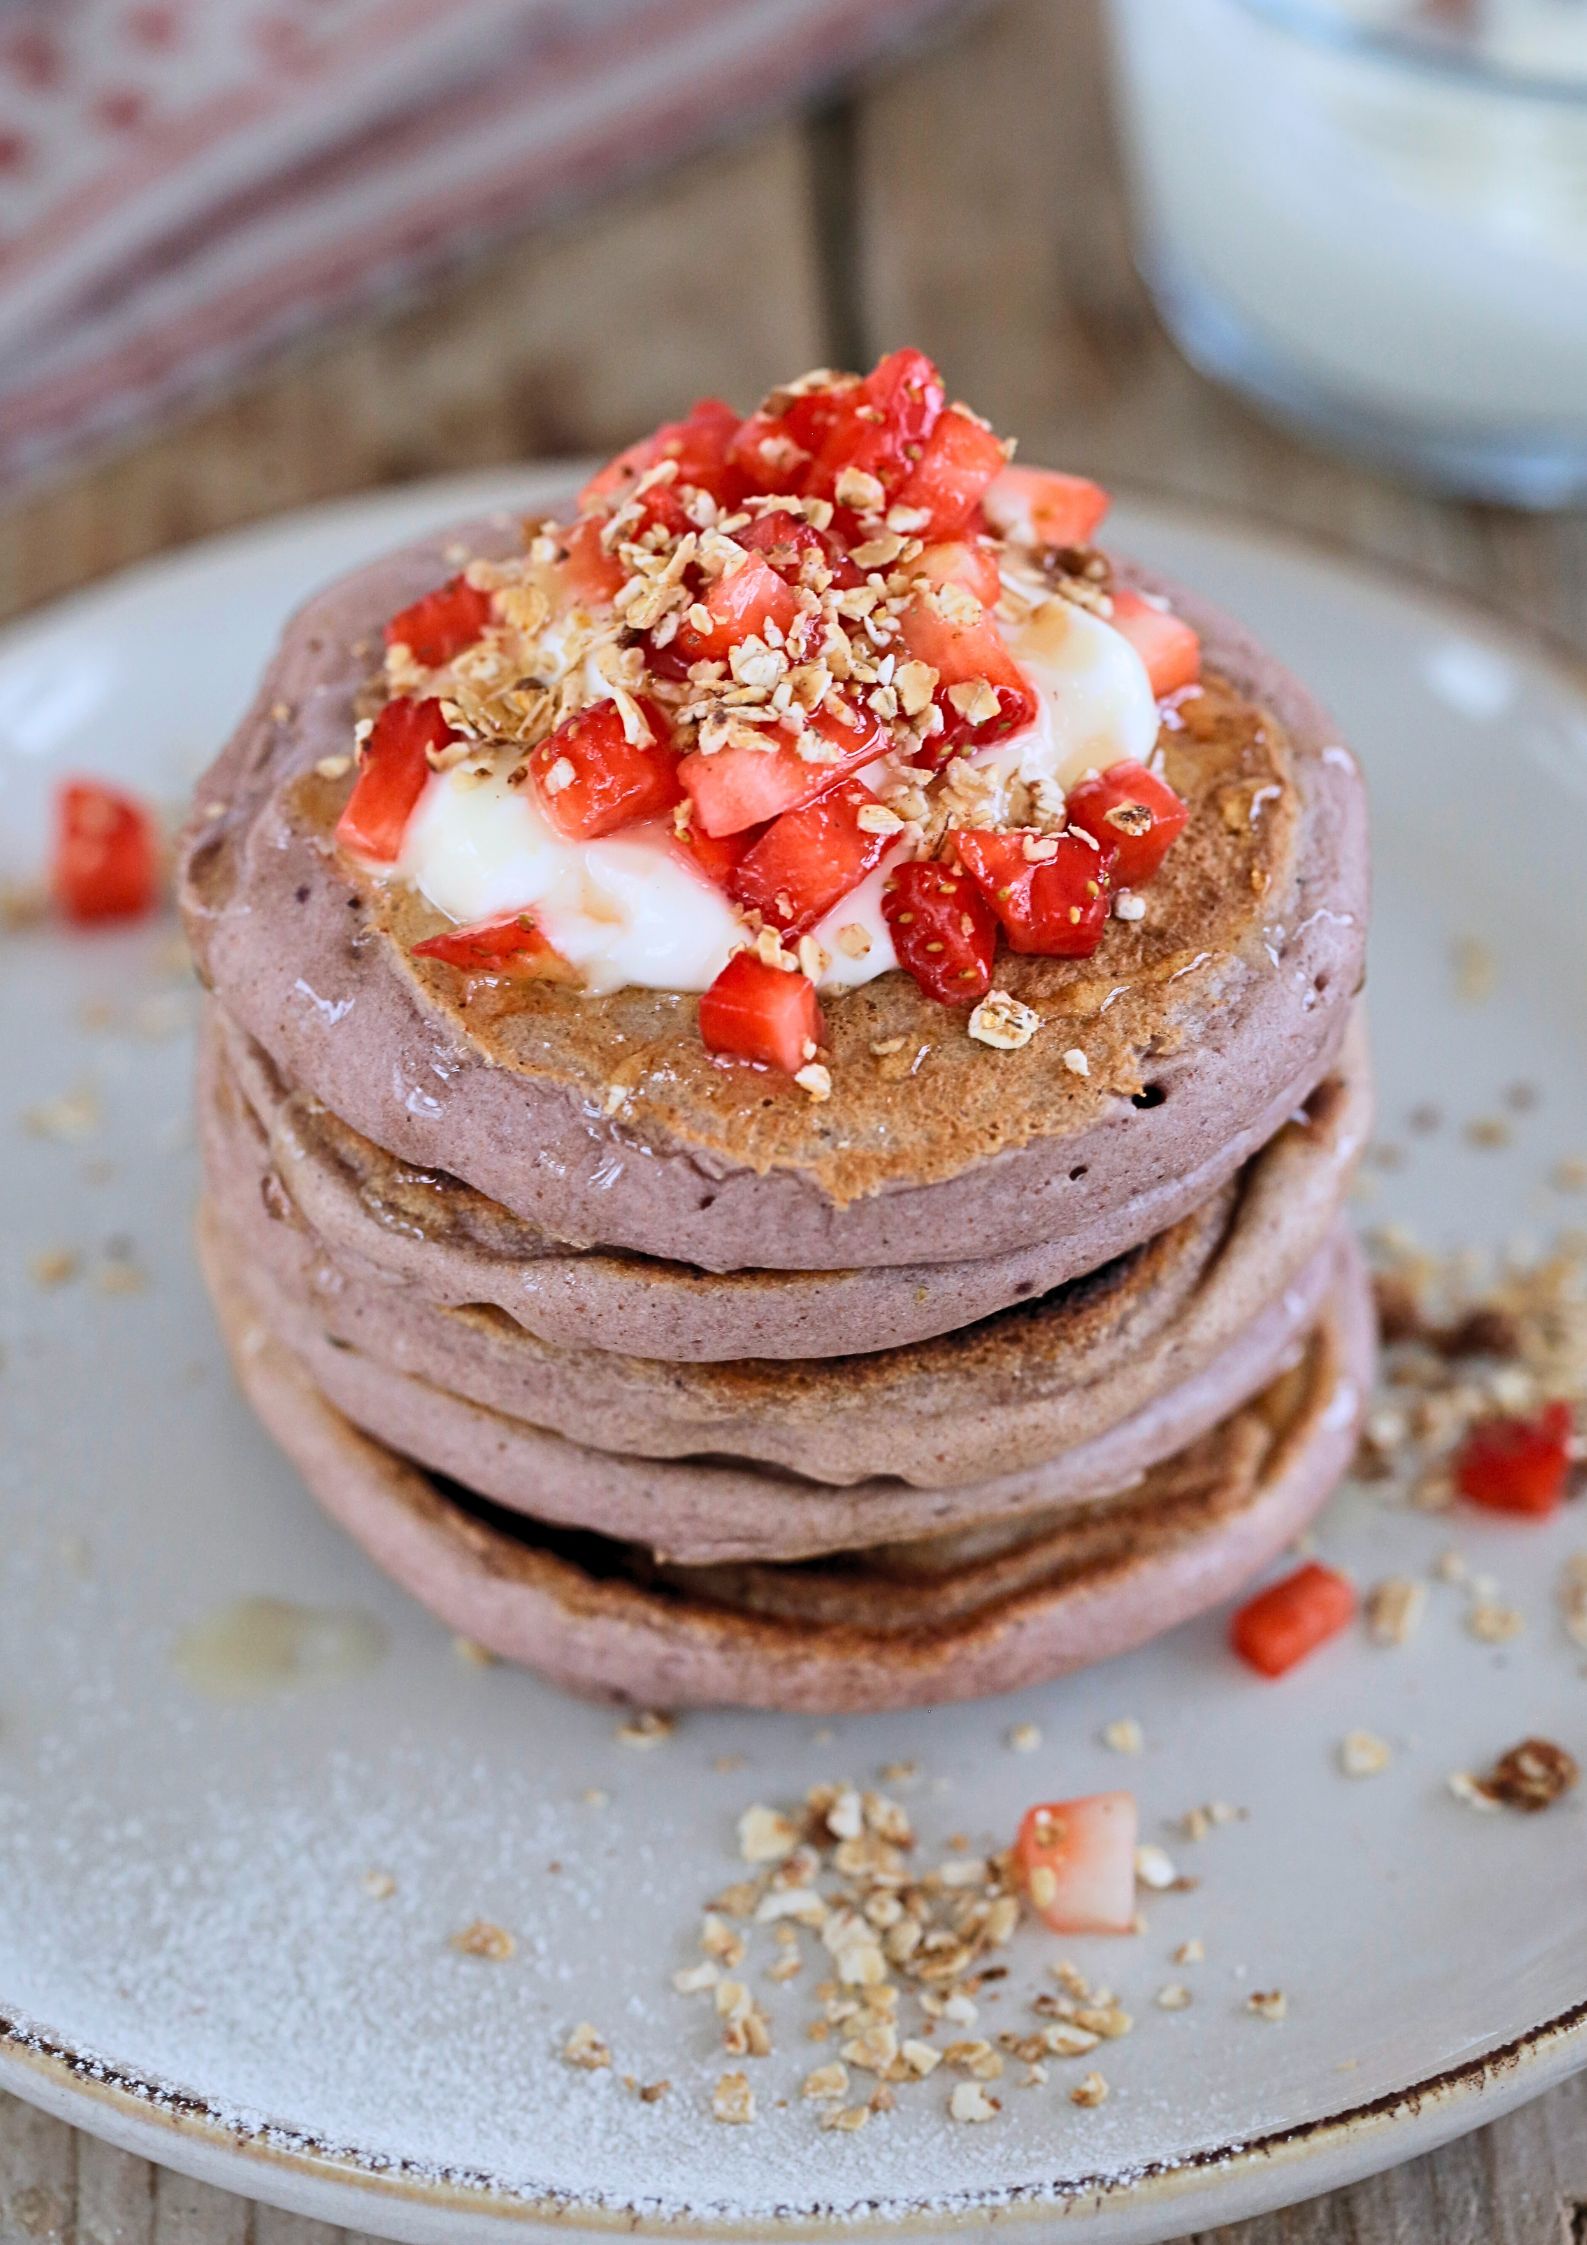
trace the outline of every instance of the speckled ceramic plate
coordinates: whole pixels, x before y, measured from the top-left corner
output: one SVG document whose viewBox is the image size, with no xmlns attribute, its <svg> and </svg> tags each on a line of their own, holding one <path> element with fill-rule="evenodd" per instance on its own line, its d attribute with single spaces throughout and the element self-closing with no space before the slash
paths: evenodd
<svg viewBox="0 0 1587 2245">
<path fill-rule="evenodd" d="M 0 2084 L 150 2156 L 313 2214 L 399 2237 L 830 2234 L 932 2239 L 998 2214 L 1022 2234 L 1161 2239 L 1337 2184 L 1485 2120 L 1587 2058 L 1587 1907 L 1579 1794 L 1543 1818 L 1473 1814 L 1444 1782 L 1531 1732 L 1587 1748 L 1587 1688 L 1553 1602 L 1575 1517 L 1536 1530 L 1397 1510 L 1377 1489 L 1346 1492 L 1323 1524 L 1325 1550 L 1364 1579 L 1429 1570 L 1453 1540 L 1527 1617 L 1525 1636 L 1498 1647 L 1471 1638 L 1460 1591 L 1436 1583 L 1416 1642 L 1392 1653 L 1349 1641 L 1272 1689 L 1235 1667 L 1214 1617 L 1137 1656 L 1016 1701 L 835 1725 L 730 1715 L 692 1719 L 647 1753 L 619 1742 L 615 1718 L 460 1654 L 322 1520 L 233 1393 L 192 1264 L 188 988 L 173 973 L 169 933 L 0 936 L 0 1343 Z M 1375 1170 L 1372 1208 L 1446 1244 L 1544 1237 L 1572 1214 L 1548 1173 L 1587 1150 L 1587 691 L 1564 663 L 1436 597 L 1241 529 L 1121 507 L 1117 539 L 1246 616 L 1335 706 L 1373 782 L 1380 878 L 1372 989 L 1387 1136 L 1408 1143 L 1402 1166 Z M 739 1810 L 907 1759 L 923 1846 L 1002 1844 L 1030 1799 L 1129 1782 L 1196 1887 L 1153 1898 L 1142 1938 L 1068 1944 L 1136 2013 L 1136 2031 L 1104 2051 L 1109 2101 L 1077 2110 L 1061 2065 L 1040 2088 L 1005 2082 L 995 2123 L 951 2124 L 939 2075 L 855 2135 L 822 2133 L 799 2095 L 815 1971 L 768 1993 L 778 2048 L 753 2066 L 760 2118 L 748 2128 L 714 2122 L 709 2094 L 723 2063 L 707 2008 L 669 1985 L 693 1954 L 700 1904 L 733 1876 Z M 279 620 L 304 590 L 384 545 L 479 503 L 478 485 L 421 488 L 267 526 L 96 589 L 0 639 L 0 844 L 14 873 L 35 862 L 48 783 L 80 766 L 177 800 L 247 696 Z M 1026 2022 L 1054 1944 L 1022 1932 L 975 2031 Z M 1337 1742 L 1361 1725 L 1393 1743 L 1392 1766 L 1368 1783 L 1338 1774 Z M 1248 1812 L 1192 1845 L 1170 1839 L 1169 1819 L 1215 1798 Z M 459 1955 L 448 1938 L 478 1919 L 517 1935 L 509 1962 Z M 577 2072 L 559 2053 L 584 2019 L 610 2041 L 613 2069 Z M 1140 1721 L 1146 1750 L 1125 1764 L 1098 1737 L 1119 1716 Z M 1444 1126 L 1407 1140 L 1407 1110 L 1433 1100 Z M 1251 2014 L 1250 1992 L 1284 1990 L 1281 2025 Z M 1169 1979 L 1192 1986 L 1189 2009 L 1153 2005 Z M 1007 1748 L 1015 1724 L 1040 1725 L 1037 1753 Z M 673 2086 L 643 2103 L 621 2077 Z M 1169 1964 L 1196 1937 L 1205 1963 Z"/>
</svg>

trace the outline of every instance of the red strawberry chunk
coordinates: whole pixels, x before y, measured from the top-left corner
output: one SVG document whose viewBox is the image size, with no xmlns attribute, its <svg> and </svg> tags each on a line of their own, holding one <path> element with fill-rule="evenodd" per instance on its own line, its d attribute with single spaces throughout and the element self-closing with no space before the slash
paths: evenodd
<svg viewBox="0 0 1587 2245">
<path fill-rule="evenodd" d="M 761 554 L 753 552 L 708 587 L 701 603 L 710 616 L 709 626 L 699 627 L 686 616 L 671 645 L 684 664 L 727 658 L 732 648 L 753 635 L 764 640 L 774 634 L 778 644 L 785 642 L 801 612 L 796 594 Z"/>
<path fill-rule="evenodd" d="M 1270 1679 L 1280 1677 L 1348 1625 L 1357 1607 L 1354 1589 L 1347 1577 L 1320 1563 L 1308 1562 L 1243 1605 L 1230 1620 L 1230 1640 L 1233 1650 L 1251 1666 Z"/>
<path fill-rule="evenodd" d="M 1109 494 L 1096 483 L 1076 475 L 1019 466 L 1003 467 L 987 490 L 984 502 L 988 517 L 1000 533 L 1030 545 L 1070 549 L 1090 546 L 1109 508 Z"/>
<path fill-rule="evenodd" d="M 385 704 L 362 748 L 359 776 L 336 827 L 336 840 L 346 849 L 371 861 L 389 863 L 399 857 L 408 821 L 431 775 L 430 754 L 438 753 L 457 737 L 446 722 L 438 700 L 397 698 Z"/>
<path fill-rule="evenodd" d="M 1555 1399 L 1530 1418 L 1495 1416 L 1480 1420 L 1470 1430 L 1454 1461 L 1456 1487 L 1469 1501 L 1492 1510 L 1540 1518 L 1553 1512 L 1564 1498 L 1570 1471 L 1573 1417 L 1569 1404 Z"/>
<path fill-rule="evenodd" d="M 562 534 L 565 557 L 562 566 L 571 603 L 585 608 L 610 606 L 626 580 L 626 569 L 616 556 L 601 545 L 601 517 L 587 516 Z"/>
<path fill-rule="evenodd" d="M 1117 588 L 1112 595 L 1112 625 L 1133 645 L 1145 664 L 1154 693 L 1161 699 L 1199 682 L 1201 674 L 1201 649 L 1198 635 L 1189 624 L 1129 588 Z"/>
<path fill-rule="evenodd" d="M 702 1040 L 713 1053 L 752 1060 L 794 1075 L 806 1065 L 823 1039 L 824 1024 L 813 984 L 802 974 L 766 965 L 752 950 L 736 952 L 700 1000 L 699 1017 Z"/>
<path fill-rule="evenodd" d="M 750 826 L 723 836 L 709 836 L 692 815 L 681 827 L 675 825 L 674 838 L 680 850 L 714 886 L 726 892 L 730 890 L 732 879 L 745 854 L 766 829 L 762 826 Z"/>
<path fill-rule="evenodd" d="M 459 575 L 395 615 L 385 626 L 384 636 L 387 646 L 405 645 L 416 662 L 429 669 L 444 665 L 481 637 L 492 619 L 491 596 Z"/>
<path fill-rule="evenodd" d="M 1014 1848 L 1017 1869 L 1033 1907 L 1050 1929 L 1061 1934 L 1134 1932 L 1135 1920 L 1135 1857 L 1140 1825 L 1136 1801 L 1129 1792 L 1116 1791 L 1033 1806 L 1023 1818 Z"/>
<path fill-rule="evenodd" d="M 843 701 L 840 716 L 829 701 L 813 714 L 808 729 L 837 752 L 830 761 L 818 761 L 801 755 L 794 735 L 781 729 L 769 731 L 767 750 L 728 747 L 709 754 L 695 751 L 681 759 L 678 778 L 694 804 L 694 820 L 708 835 L 723 836 L 772 819 L 814 800 L 882 752 L 885 742 L 881 721 Z"/>
<path fill-rule="evenodd" d="M 1002 442 L 983 423 L 955 407 L 943 413 L 912 472 L 896 493 L 896 505 L 927 510 L 931 522 L 925 534 L 936 539 L 956 538 L 968 528 L 990 483 L 1005 467 L 1006 453 Z"/>
<path fill-rule="evenodd" d="M 913 565 L 913 574 L 922 578 L 935 590 L 950 584 L 960 586 L 989 610 L 995 607 L 1002 590 L 997 556 L 990 545 L 981 541 L 955 540 L 928 545 Z"/>
<path fill-rule="evenodd" d="M 849 393 L 805 483 L 807 492 L 832 497 L 845 469 L 875 476 L 886 500 L 904 485 L 925 451 L 942 415 L 946 391 L 940 374 L 927 355 L 908 347 L 885 356 L 856 392 Z"/>
<path fill-rule="evenodd" d="M 974 1003 L 990 990 L 998 930 L 996 915 L 968 873 L 937 860 L 915 860 L 899 866 L 890 877 L 881 902 L 899 962 L 928 996 L 944 1004 Z"/>
<path fill-rule="evenodd" d="M 527 912 L 519 912 L 452 929 L 414 945 L 414 957 L 435 959 L 465 971 L 507 974 L 515 978 L 569 982 L 577 980 L 576 970 L 552 945 Z"/>
<path fill-rule="evenodd" d="M 155 818 L 146 806 L 130 794 L 97 781 L 62 782 L 55 794 L 51 890 L 58 908 L 68 919 L 82 924 L 138 917 L 153 911 L 158 901 L 160 848 Z"/>
<path fill-rule="evenodd" d="M 794 394 L 776 393 L 739 427 L 732 449 L 732 460 L 750 492 L 788 494 L 804 491 L 806 478 L 832 432 L 862 388 L 858 381 L 852 379 Z"/>
<path fill-rule="evenodd" d="M 894 837 L 867 831 L 860 823 L 860 813 L 878 800 L 862 782 L 853 779 L 835 786 L 813 802 L 778 817 L 745 854 L 729 884 L 729 893 L 744 909 L 756 911 L 786 936 L 806 933 L 879 865 Z"/>
<path fill-rule="evenodd" d="M 939 673 L 934 698 L 944 723 L 932 746 L 938 753 L 981 747 L 1023 729 L 1035 719 L 1035 695 L 1008 648 L 991 614 L 977 597 L 956 583 L 912 599 L 899 621 L 907 655 L 928 664 Z M 980 714 L 970 692 L 982 680 L 996 697 L 997 709 Z"/>
<path fill-rule="evenodd" d="M 1117 851 L 1114 879 L 1117 886 L 1137 887 L 1151 880 L 1190 816 L 1185 802 L 1163 781 L 1138 762 L 1126 760 L 1113 765 L 1098 777 L 1082 781 L 1066 798 L 1069 823 L 1093 835 L 1104 848 Z"/>
<path fill-rule="evenodd" d="M 860 583 L 863 573 L 854 565 L 836 539 L 817 531 L 811 524 L 778 508 L 763 512 L 734 534 L 738 543 L 763 555 L 770 566 L 790 584 L 832 583 L 847 588 Z"/>
<path fill-rule="evenodd" d="M 610 700 L 593 703 L 569 716 L 530 753 L 529 766 L 545 816 L 560 833 L 571 840 L 591 841 L 642 820 L 666 814 L 679 799 L 678 765 L 665 716 L 653 702 L 644 698 L 638 705 L 651 731 L 648 742 L 629 741 L 617 703 Z"/>
<path fill-rule="evenodd" d="M 666 424 L 618 454 L 589 481 L 579 495 L 580 509 L 620 500 L 642 476 L 664 459 L 677 463 L 676 487 L 694 486 L 706 490 L 719 500 L 730 504 L 743 486 L 731 460 L 740 418 L 722 400 L 709 398 L 698 401 L 685 420 Z"/>
<path fill-rule="evenodd" d="M 953 838 L 960 861 L 1000 921 L 1014 952 L 1059 957 L 1088 957 L 1098 948 L 1108 922 L 1114 852 L 1098 850 L 1090 841 L 1068 833 L 1055 839 L 1019 833 L 961 830 Z M 1031 858 L 1026 845 L 1050 854 Z"/>
</svg>

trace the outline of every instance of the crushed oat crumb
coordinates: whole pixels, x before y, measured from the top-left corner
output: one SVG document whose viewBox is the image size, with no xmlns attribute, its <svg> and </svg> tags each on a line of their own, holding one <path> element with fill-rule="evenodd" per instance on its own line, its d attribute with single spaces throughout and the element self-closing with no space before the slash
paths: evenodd
<svg viewBox="0 0 1587 2245">
<path fill-rule="evenodd" d="M 657 1747 L 672 1737 L 677 1728 L 677 1720 L 673 1715 L 652 1711 L 639 1711 L 620 1724 L 615 1735 L 619 1743 L 636 1749 L 645 1750 Z"/>
<path fill-rule="evenodd" d="M 1287 1996 L 1281 1990 L 1253 1991 L 1248 1997 L 1246 2007 L 1251 2013 L 1267 2021 L 1276 2023 L 1286 2019 L 1288 2012 Z"/>
<path fill-rule="evenodd" d="M 508 1961 L 516 1952 L 516 1939 L 510 1932 L 488 1921 L 477 1920 L 450 1937 L 449 1946 L 459 1954 L 491 1961 Z"/>
<path fill-rule="evenodd" d="M 1144 1751 L 1145 1739 L 1141 1723 L 1134 1717 L 1122 1717 L 1111 1720 L 1102 1727 L 1101 1742 L 1111 1751 L 1126 1755 L 1138 1755 Z"/>
<path fill-rule="evenodd" d="M 1032 1008 L 1005 991 L 994 989 L 980 1001 L 969 1016 L 968 1033 L 974 1040 L 998 1050 L 1011 1051 L 1021 1049 L 1030 1043 L 1041 1025 L 1041 1016 Z"/>
<path fill-rule="evenodd" d="M 1385 1740 L 1372 1732 L 1357 1729 L 1347 1733 L 1340 1743 L 1338 1757 L 1340 1769 L 1349 1778 L 1363 1778 L 1378 1774 L 1387 1769 L 1392 1758 L 1391 1748 Z"/>
</svg>

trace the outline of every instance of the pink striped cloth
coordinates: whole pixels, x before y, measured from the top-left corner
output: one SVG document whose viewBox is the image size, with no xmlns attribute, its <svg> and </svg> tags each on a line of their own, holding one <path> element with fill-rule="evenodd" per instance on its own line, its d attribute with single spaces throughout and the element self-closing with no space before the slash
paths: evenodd
<svg viewBox="0 0 1587 2245">
<path fill-rule="evenodd" d="M 964 3 L 960 0 L 0 0 L 0 482 L 26 478 L 83 441 L 114 436 L 185 395 L 213 387 L 274 344 L 322 325 L 543 213 L 569 204 L 771 108 L 810 95 Z"/>
</svg>

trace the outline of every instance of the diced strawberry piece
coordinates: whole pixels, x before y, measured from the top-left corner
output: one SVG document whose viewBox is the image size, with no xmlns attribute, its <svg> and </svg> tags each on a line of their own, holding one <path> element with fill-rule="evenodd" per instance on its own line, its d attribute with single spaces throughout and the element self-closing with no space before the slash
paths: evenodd
<svg viewBox="0 0 1587 2245">
<path fill-rule="evenodd" d="M 405 645 L 415 661 L 428 669 L 444 665 L 482 636 L 492 617 L 491 596 L 459 575 L 398 613 L 385 625 L 384 636 L 387 646 Z"/>
<path fill-rule="evenodd" d="M 1011 465 L 1000 470 L 986 491 L 984 503 L 988 518 L 1000 534 L 1026 545 L 1071 549 L 1089 547 L 1109 508 L 1109 493 L 1089 479 L 1059 472 Z"/>
<path fill-rule="evenodd" d="M 669 423 L 619 453 L 588 482 L 579 495 L 580 510 L 619 500 L 645 473 L 665 459 L 677 462 L 676 487 L 695 486 L 728 503 L 735 498 L 742 484 L 731 461 L 740 418 L 722 400 L 709 398 L 698 401 L 685 420 Z"/>
<path fill-rule="evenodd" d="M 896 505 L 927 510 L 931 519 L 927 535 L 939 539 L 954 539 L 967 529 L 988 487 L 1005 466 L 1006 454 L 1002 442 L 983 423 L 955 407 L 943 413 L 911 474 L 895 494 Z"/>
<path fill-rule="evenodd" d="M 610 606 L 627 579 L 623 564 L 601 545 L 601 517 L 586 516 L 562 534 L 565 551 L 564 569 L 568 592 L 573 604 L 589 607 Z"/>
<path fill-rule="evenodd" d="M 1023 1818 L 1014 1848 L 1017 1869 L 1033 1907 L 1051 1930 L 1062 1934 L 1134 1932 L 1136 1908 L 1135 1858 L 1139 1829 L 1138 1805 L 1130 1792 L 1116 1791 L 1034 1806 Z"/>
<path fill-rule="evenodd" d="M 788 494 L 802 491 L 811 467 L 861 386 L 853 378 L 792 395 L 777 392 L 739 427 L 732 449 L 732 460 L 750 492 Z"/>
<path fill-rule="evenodd" d="M 1070 792 L 1066 804 L 1069 823 L 1093 835 L 1103 847 L 1117 850 L 1114 882 L 1121 887 L 1138 887 L 1151 879 L 1188 820 L 1188 805 L 1163 781 L 1138 762 L 1126 760 L 1113 765 L 1096 778 L 1085 780 Z"/>
<path fill-rule="evenodd" d="M 776 632 L 779 643 L 785 641 L 801 611 L 795 593 L 761 554 L 751 551 L 743 562 L 737 564 L 706 589 L 701 603 L 711 616 L 709 628 L 701 629 L 685 617 L 671 645 L 684 663 L 727 658 L 733 647 L 752 635 L 766 640 L 769 628 Z"/>
<path fill-rule="evenodd" d="M 58 908 L 66 918 L 82 924 L 139 917 L 152 911 L 158 902 L 160 845 L 156 823 L 151 811 L 133 795 L 96 781 L 79 780 L 62 783 L 55 793 L 51 891 Z"/>
<path fill-rule="evenodd" d="M 946 392 L 940 373 L 928 356 L 911 347 L 884 356 L 856 393 L 849 393 L 822 446 L 804 487 L 814 494 L 832 497 L 845 469 L 873 475 L 881 485 L 885 502 L 905 484 L 926 450 L 942 415 Z"/>
<path fill-rule="evenodd" d="M 1001 923 L 1012 949 L 1019 953 L 1063 957 L 1087 957 L 1096 950 L 1105 931 L 1109 910 L 1114 852 L 1098 850 L 1088 841 L 1069 834 L 1054 839 L 1020 833 L 960 830 L 953 837 L 959 859 Z M 1027 844 L 1053 855 L 1030 858 Z"/>
<path fill-rule="evenodd" d="M 699 1018 L 702 1040 L 713 1053 L 747 1059 L 794 1074 L 804 1067 L 822 1041 L 824 1026 L 814 986 L 805 975 L 766 965 L 752 950 L 736 952 L 700 999 Z"/>
<path fill-rule="evenodd" d="M 790 584 L 831 583 L 846 589 L 860 582 L 862 574 L 836 540 L 816 530 L 811 524 L 778 508 L 763 512 L 734 534 L 738 543 L 763 555 L 770 566 Z"/>
<path fill-rule="evenodd" d="M 1201 674 L 1201 649 L 1198 635 L 1188 623 L 1129 588 L 1120 587 L 1112 594 L 1112 625 L 1133 645 L 1145 664 L 1154 693 L 1161 699 L 1199 681 Z"/>
<path fill-rule="evenodd" d="M 1570 1470 L 1573 1418 L 1569 1404 L 1555 1399 L 1530 1418 L 1495 1416 L 1478 1421 L 1469 1431 L 1454 1461 L 1456 1487 L 1469 1501 L 1492 1510 L 1539 1518 L 1554 1512 L 1564 1497 Z"/>
<path fill-rule="evenodd" d="M 1347 1577 L 1318 1562 L 1308 1562 L 1243 1605 L 1231 1618 L 1230 1640 L 1233 1650 L 1251 1666 L 1270 1679 L 1281 1676 L 1346 1627 L 1356 1611 L 1356 1593 Z"/>
<path fill-rule="evenodd" d="M 867 831 L 860 823 L 860 812 L 878 800 L 862 782 L 851 780 L 835 786 L 817 800 L 779 816 L 745 854 L 730 883 L 730 894 L 743 908 L 760 912 L 765 920 L 786 935 L 797 936 L 808 931 L 878 866 L 894 837 Z"/>
<path fill-rule="evenodd" d="M 935 590 L 948 585 L 958 585 L 974 596 L 988 611 L 995 607 L 1002 589 L 997 557 L 990 545 L 977 541 L 955 540 L 927 546 L 912 566 L 912 573 L 922 578 Z"/>
<path fill-rule="evenodd" d="M 647 698 L 638 704 L 650 728 L 651 738 L 643 743 L 629 741 L 616 703 L 608 699 L 588 705 L 566 719 L 530 753 L 529 764 L 545 816 L 560 833 L 571 840 L 591 841 L 641 820 L 667 813 L 679 799 L 678 764 L 665 715 Z"/>
<path fill-rule="evenodd" d="M 682 826 L 674 825 L 674 838 L 680 850 L 706 877 L 714 886 L 726 892 L 742 859 L 765 828 L 761 826 L 751 826 L 723 836 L 708 835 L 692 814 Z"/>
<path fill-rule="evenodd" d="M 943 719 L 943 729 L 931 746 L 939 753 L 981 747 L 1024 728 L 1035 719 L 1035 695 L 982 601 L 959 585 L 951 584 L 911 600 L 899 621 L 906 654 L 935 668 L 939 676 L 934 698 Z M 996 712 L 978 715 L 973 702 L 963 709 L 953 699 L 952 688 L 970 689 L 977 680 L 984 681 L 996 697 Z"/>
<path fill-rule="evenodd" d="M 695 822 L 708 834 L 721 837 L 772 819 L 812 801 L 882 752 L 886 741 L 880 721 L 845 702 L 839 705 L 852 722 L 846 723 L 828 701 L 811 717 L 809 727 L 837 752 L 831 761 L 817 761 L 801 755 L 793 735 L 780 729 L 769 732 L 767 750 L 728 747 L 709 754 L 697 751 L 683 757 L 678 768 L 681 783 L 693 802 Z"/>
<path fill-rule="evenodd" d="M 999 923 L 988 902 L 968 873 L 937 860 L 914 860 L 896 868 L 883 892 L 882 906 L 900 965 L 911 974 L 925 994 L 943 1004 L 974 1003 L 990 989 Z"/>
<path fill-rule="evenodd" d="M 443 716 L 439 700 L 396 698 L 385 704 L 362 748 L 359 776 L 336 827 L 336 839 L 345 849 L 375 862 L 394 862 L 401 852 L 406 827 L 431 775 L 430 753 L 438 753 L 456 737 Z"/>
<path fill-rule="evenodd" d="M 465 971 L 507 974 L 517 979 L 576 982 L 577 972 L 549 941 L 529 914 L 522 912 L 454 928 L 414 945 L 414 957 L 435 959 Z"/>
</svg>

